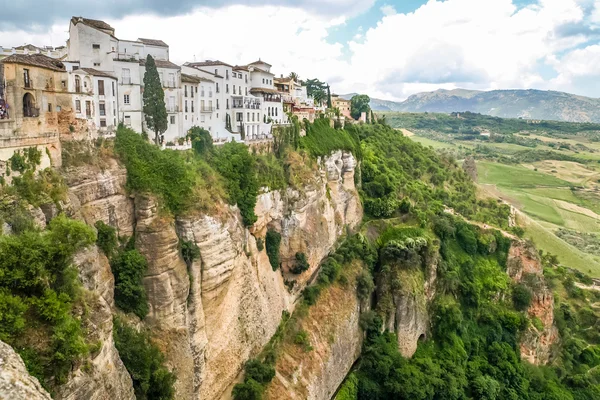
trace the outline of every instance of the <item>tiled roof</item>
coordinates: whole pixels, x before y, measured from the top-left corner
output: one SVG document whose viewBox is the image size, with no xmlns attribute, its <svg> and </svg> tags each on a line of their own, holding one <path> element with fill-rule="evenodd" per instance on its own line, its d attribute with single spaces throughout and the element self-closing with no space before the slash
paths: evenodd
<svg viewBox="0 0 600 400">
<path fill-rule="evenodd" d="M 270 68 L 272 65 L 259 59 L 260 60 L 247 64 L 250 65 L 261 64 L 265 64 L 269 66 Z"/>
<path fill-rule="evenodd" d="M 85 24 L 97 29 L 114 31 L 114 28 L 105 22 L 104 21 L 91 19 L 80 17 L 72 17 L 71 21 L 75 24 L 79 22 L 83 22 Z"/>
<path fill-rule="evenodd" d="M 250 89 L 251 92 L 255 92 L 272 93 L 279 93 L 278 91 L 274 89 L 258 87 L 255 87 Z"/>
<path fill-rule="evenodd" d="M 149 45 L 163 47 L 168 47 L 168 46 L 164 41 L 160 40 L 152 39 L 138 38 L 138 41 L 146 45 Z"/>
<path fill-rule="evenodd" d="M 1 60 L 0 62 L 5 63 L 15 63 L 29 65 L 53 70 L 58 71 L 66 71 L 64 64 L 60 61 L 49 57 L 42 54 L 33 54 L 29 55 L 19 54 L 14 54 Z"/>
<path fill-rule="evenodd" d="M 200 81 L 200 78 L 196 76 L 186 74 L 182 73 L 181 76 L 181 78 L 182 82 L 197 83 L 201 82 Z"/>
<path fill-rule="evenodd" d="M 91 75 L 95 76 L 106 77 L 114 79 L 116 79 L 116 77 L 107 72 L 101 71 L 91 68 L 79 68 L 82 70 L 86 72 Z"/>
<path fill-rule="evenodd" d="M 177 65 L 169 61 L 163 60 L 154 60 L 157 67 L 158 68 L 180 69 L 181 68 Z M 139 61 L 140 66 L 145 66 L 146 61 L 144 59 Z"/>
<path fill-rule="evenodd" d="M 234 69 L 232 70 L 239 70 L 248 71 L 248 67 L 246 66 L 236 66 L 232 68 Z"/>
<path fill-rule="evenodd" d="M 217 60 L 212 61 L 210 60 L 206 60 L 208 61 L 198 62 L 193 62 L 188 64 L 193 67 L 196 66 L 217 66 L 222 65 L 230 67 L 232 67 L 231 65 L 221 61 Z"/>
<path fill-rule="evenodd" d="M 254 67 L 252 67 L 254 71 L 262 72 L 263 73 L 274 76 L 274 74 L 269 72 L 253 66 Z"/>
</svg>

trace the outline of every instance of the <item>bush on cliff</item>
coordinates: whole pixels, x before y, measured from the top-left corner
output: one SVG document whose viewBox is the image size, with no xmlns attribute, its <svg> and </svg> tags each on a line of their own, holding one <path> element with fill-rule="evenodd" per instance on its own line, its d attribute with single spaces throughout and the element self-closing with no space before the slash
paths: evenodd
<svg viewBox="0 0 600 400">
<path fill-rule="evenodd" d="M 265 239 L 265 244 L 267 253 L 271 266 L 274 271 L 279 268 L 280 261 L 279 260 L 279 252 L 281 239 L 281 235 L 275 230 L 269 229 L 267 232 Z"/>
<path fill-rule="evenodd" d="M 148 308 L 146 292 L 142 280 L 148 267 L 148 263 L 144 256 L 134 249 L 121 252 L 111 260 L 111 267 L 115 280 L 115 304 L 122 310 L 126 312 L 132 312 L 142 319 L 148 314 Z"/>
</svg>

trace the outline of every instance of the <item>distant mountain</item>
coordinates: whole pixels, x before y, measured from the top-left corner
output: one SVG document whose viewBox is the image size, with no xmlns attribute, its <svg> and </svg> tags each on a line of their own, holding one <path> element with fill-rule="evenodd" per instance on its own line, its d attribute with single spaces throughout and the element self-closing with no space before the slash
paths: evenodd
<svg viewBox="0 0 600 400">
<path fill-rule="evenodd" d="M 426 92 L 413 95 L 403 102 L 397 102 L 371 98 L 371 107 L 376 111 L 423 112 L 438 112 L 445 113 L 467 111 L 506 118 L 518 118 L 580 122 L 600 122 L 600 99 L 586 97 L 555 91 L 525 90 L 508 90 L 480 91 L 460 89 L 450 90 L 441 89 L 433 92 Z M 354 94 L 348 94 L 341 97 L 350 98 Z"/>
</svg>

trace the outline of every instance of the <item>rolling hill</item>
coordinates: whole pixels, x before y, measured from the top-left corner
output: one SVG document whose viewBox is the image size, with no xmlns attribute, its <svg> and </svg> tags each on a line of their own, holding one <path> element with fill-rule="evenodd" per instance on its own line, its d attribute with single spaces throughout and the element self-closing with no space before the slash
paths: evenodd
<svg viewBox="0 0 600 400">
<path fill-rule="evenodd" d="M 396 102 L 371 98 L 371 106 L 376 111 L 423 112 L 435 112 L 448 113 L 458 111 L 467 111 L 506 118 L 518 118 L 580 122 L 600 122 L 600 99 L 586 97 L 555 91 L 527 90 L 508 90 L 478 91 L 461 89 L 449 90 L 440 89 L 436 91 L 420 93 L 411 96 L 403 102 Z M 342 97 L 349 98 L 354 94 L 349 94 Z"/>
</svg>

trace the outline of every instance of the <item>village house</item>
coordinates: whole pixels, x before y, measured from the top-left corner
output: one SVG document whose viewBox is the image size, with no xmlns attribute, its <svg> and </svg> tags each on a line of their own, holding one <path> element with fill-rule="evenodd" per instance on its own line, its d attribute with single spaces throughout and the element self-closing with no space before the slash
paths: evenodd
<svg viewBox="0 0 600 400">
<path fill-rule="evenodd" d="M 331 95 L 332 108 L 336 109 L 335 108 L 339 109 L 341 116 L 348 118 L 351 118 L 351 101 L 349 100 L 344 99 L 339 96 L 335 94 Z"/>
<path fill-rule="evenodd" d="M 0 78 L 3 88 L 0 102 L 6 111 L 0 121 L 0 160 L 6 161 L 18 150 L 34 146 L 42 150 L 42 168 L 52 165 L 60 165 L 60 134 L 69 129 L 69 122 L 72 117 L 72 98 L 68 89 L 68 73 L 63 63 L 57 60 L 37 53 L 29 55 L 15 54 L 4 58 L 1 62 Z"/>
</svg>

